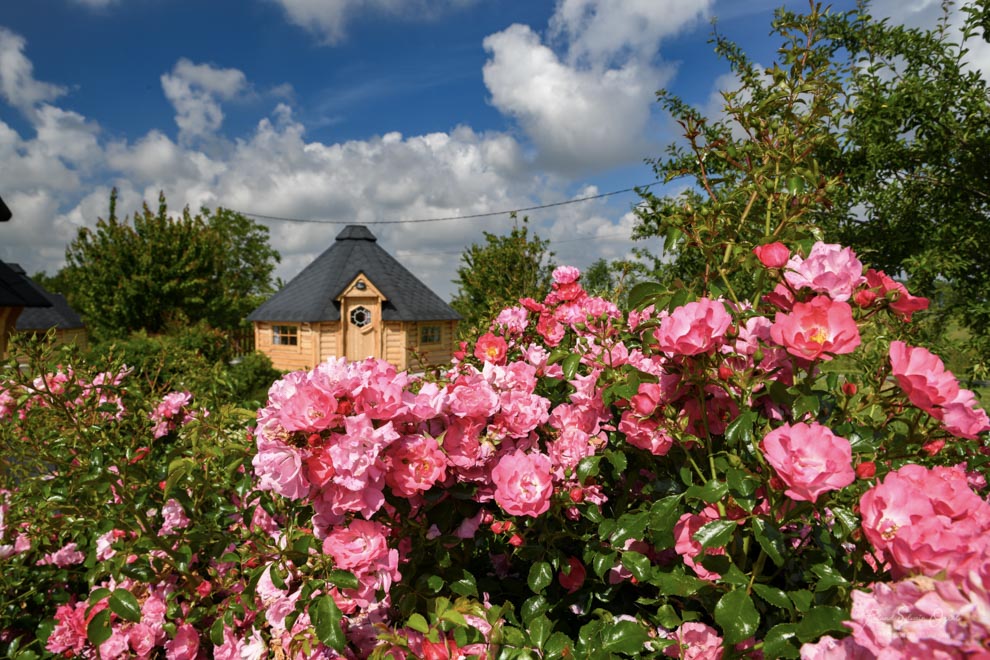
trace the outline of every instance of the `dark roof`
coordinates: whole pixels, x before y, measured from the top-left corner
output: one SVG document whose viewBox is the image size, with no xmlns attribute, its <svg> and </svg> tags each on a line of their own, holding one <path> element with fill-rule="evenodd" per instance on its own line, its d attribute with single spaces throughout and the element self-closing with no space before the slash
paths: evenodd
<svg viewBox="0 0 990 660">
<path fill-rule="evenodd" d="M 53 304 L 46 298 L 43 290 L 22 274 L 23 270 L 18 266 L 0 261 L 0 306 L 7 307 L 48 307 Z"/>
<path fill-rule="evenodd" d="M 40 330 L 46 330 L 50 328 L 67 329 L 83 328 L 84 324 L 79 316 L 68 304 L 64 296 L 49 292 L 26 276 L 25 271 L 17 263 L 7 263 L 8 267 L 27 281 L 36 292 L 40 293 L 51 305 L 47 307 L 29 307 L 24 309 L 16 321 L 15 329 L 19 331 Z"/>
<path fill-rule="evenodd" d="M 337 299 L 358 275 L 362 275 L 385 296 L 382 306 L 382 319 L 388 321 L 456 320 L 461 318 L 455 311 L 381 247 L 377 243 L 376 237 L 364 225 L 349 225 L 339 233 L 332 245 L 279 291 L 246 318 L 251 321 L 281 321 L 312 322 L 340 320 L 340 304 Z"/>
</svg>

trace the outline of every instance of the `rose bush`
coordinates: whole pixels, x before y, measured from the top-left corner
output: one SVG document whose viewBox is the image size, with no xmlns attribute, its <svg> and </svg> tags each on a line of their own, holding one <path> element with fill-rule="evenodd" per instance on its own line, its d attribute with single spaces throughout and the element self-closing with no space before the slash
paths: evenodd
<svg viewBox="0 0 990 660">
<path fill-rule="evenodd" d="M 937 648 L 967 653 L 986 641 L 990 512 L 985 493 L 987 415 L 934 354 L 906 342 L 906 316 L 886 297 L 860 296 L 872 283 L 848 269 L 857 259 L 846 249 L 815 242 L 808 253 L 843 257 L 802 260 L 796 245 L 788 269 L 815 263 L 814 277 L 787 278 L 787 268 L 767 267 L 766 295 L 742 302 L 638 288 L 629 313 L 583 292 L 573 269 L 561 270 L 544 301 L 523 300 L 446 369 L 419 378 L 381 362 L 333 360 L 278 380 L 249 433 L 246 411 L 200 409 L 186 392 L 146 401 L 128 386 L 126 368 L 91 375 L 82 365 L 31 377 L 9 369 L 0 394 L 5 463 L 0 525 L 4 649 L 11 656 L 193 657 L 509 657 L 714 656 L 817 657 Z M 775 331 L 783 318 L 805 308 L 831 310 L 840 305 L 842 331 L 831 333 L 828 313 L 801 341 L 816 350 L 793 351 L 793 333 Z M 917 614 L 937 607 L 948 619 L 906 628 L 890 618 L 906 607 Z M 806 282 L 854 281 L 844 303 Z"/>
</svg>

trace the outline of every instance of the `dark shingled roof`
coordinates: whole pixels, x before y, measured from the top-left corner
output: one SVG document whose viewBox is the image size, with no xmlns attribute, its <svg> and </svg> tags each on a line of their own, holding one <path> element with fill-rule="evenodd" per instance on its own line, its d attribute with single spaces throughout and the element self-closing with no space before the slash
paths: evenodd
<svg viewBox="0 0 990 660">
<path fill-rule="evenodd" d="M 25 276 L 19 266 L 8 264 L 0 261 L 0 306 L 9 307 L 23 307 L 27 308 L 40 307 L 48 307 L 53 304 L 45 297 L 43 290 L 32 282 Z"/>
<path fill-rule="evenodd" d="M 79 316 L 68 304 L 63 295 L 49 292 L 26 276 L 25 270 L 17 264 L 8 262 L 7 266 L 20 275 L 39 293 L 51 304 L 47 307 L 29 307 L 24 309 L 16 321 L 15 329 L 19 331 L 45 331 L 50 328 L 65 329 L 73 329 L 85 327 Z"/>
<path fill-rule="evenodd" d="M 386 321 L 410 321 L 457 320 L 461 317 L 448 305 L 382 248 L 377 243 L 376 237 L 364 225 L 348 225 L 336 238 L 336 242 L 280 290 L 247 317 L 248 321 L 283 321 L 312 322 L 340 320 L 340 303 L 336 300 L 358 275 L 362 275 L 387 298 L 382 304 L 382 318 Z"/>
</svg>

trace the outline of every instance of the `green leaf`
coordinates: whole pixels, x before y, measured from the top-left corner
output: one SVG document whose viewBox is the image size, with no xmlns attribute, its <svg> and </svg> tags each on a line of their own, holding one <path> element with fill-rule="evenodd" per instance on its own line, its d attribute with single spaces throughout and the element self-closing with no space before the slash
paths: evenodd
<svg viewBox="0 0 990 660">
<path fill-rule="evenodd" d="M 458 626 L 466 626 L 468 625 L 462 613 L 456 609 L 452 608 L 448 608 L 442 612 L 439 616 L 440 619 L 454 624 Z"/>
<path fill-rule="evenodd" d="M 601 459 L 601 455 L 596 454 L 582 458 L 577 467 L 577 478 L 579 483 L 583 484 L 589 476 L 597 476 L 599 473 L 599 467 Z"/>
<path fill-rule="evenodd" d="M 791 601 L 783 591 L 775 587 L 759 583 L 753 583 L 753 590 L 759 597 L 769 604 L 785 610 L 791 611 L 793 608 Z"/>
<path fill-rule="evenodd" d="M 635 578 L 641 582 L 646 582 L 650 579 L 652 568 L 652 563 L 648 557 L 637 552 L 631 551 L 624 551 L 621 560 L 623 566 L 630 571 Z"/>
<path fill-rule="evenodd" d="M 841 608 L 833 606 L 816 606 L 807 611 L 798 623 L 796 631 L 798 638 L 803 642 L 811 642 L 816 640 L 824 634 L 832 632 L 848 632 L 848 629 L 842 624 L 850 619 L 849 612 Z"/>
<path fill-rule="evenodd" d="M 737 447 L 747 447 L 752 443 L 753 435 L 753 428 L 758 415 L 752 410 L 747 410 L 727 425 L 724 433 L 726 441 L 731 445 Z"/>
<path fill-rule="evenodd" d="M 726 477 L 727 483 L 732 494 L 737 497 L 749 497 L 755 492 L 759 484 L 757 480 L 751 476 L 744 470 L 737 468 L 730 468 L 727 472 Z"/>
<path fill-rule="evenodd" d="M 764 657 L 771 658 L 798 658 L 800 654 L 800 647 L 797 642 L 796 631 L 797 625 L 793 623 L 783 623 L 775 626 L 768 631 L 763 640 L 764 645 L 763 649 Z"/>
<path fill-rule="evenodd" d="M 524 601 L 520 609 L 520 614 L 524 623 L 528 624 L 534 618 L 543 614 L 549 610 L 550 605 L 547 599 L 542 595 L 535 595 Z"/>
<path fill-rule="evenodd" d="M 815 587 L 816 592 L 824 591 L 835 586 L 848 586 L 849 582 L 831 566 L 823 563 L 812 565 L 811 571 L 820 578 Z"/>
<path fill-rule="evenodd" d="M 553 624 L 546 616 L 541 614 L 529 621 L 527 626 L 531 641 L 537 649 L 542 649 L 550 635 L 553 628 Z"/>
<path fill-rule="evenodd" d="M 714 611 L 714 619 L 723 631 L 725 642 L 729 644 L 735 644 L 745 640 L 754 634 L 759 626 L 760 616 L 750 596 L 745 589 L 739 588 L 725 594 L 716 605 Z"/>
<path fill-rule="evenodd" d="M 473 575 L 464 569 L 461 579 L 450 584 L 450 590 L 454 593 L 458 595 L 477 598 L 478 596 L 477 584 Z"/>
<path fill-rule="evenodd" d="M 563 361 L 561 366 L 565 380 L 571 380 L 575 377 L 583 353 L 577 352 L 569 354 Z"/>
<path fill-rule="evenodd" d="M 649 513 L 645 511 L 640 512 L 623 514 L 616 523 L 616 527 L 609 537 L 609 542 L 615 547 L 622 547 L 628 539 L 642 539 L 644 532 L 649 521 Z"/>
<path fill-rule="evenodd" d="M 606 625 L 602 633 L 602 642 L 601 649 L 607 653 L 620 653 L 637 656 L 642 654 L 645 643 L 650 639 L 650 635 L 642 625 L 635 621 L 629 621 L 623 620 Z"/>
<path fill-rule="evenodd" d="M 173 490 L 176 484 L 193 470 L 197 465 L 193 458 L 181 457 L 173 460 L 169 463 L 164 494 L 166 495 Z"/>
<path fill-rule="evenodd" d="M 778 567 L 783 566 L 786 549 L 782 535 L 776 527 L 761 518 L 755 517 L 752 521 L 751 527 L 758 542 L 763 550 L 774 563 Z"/>
<path fill-rule="evenodd" d="M 707 503 L 714 503 L 720 501 L 728 492 L 728 484 L 716 480 L 712 480 L 702 485 L 698 485 L 692 486 L 685 491 L 684 497 L 690 499 L 699 499 Z"/>
<path fill-rule="evenodd" d="M 601 577 L 612 568 L 615 566 L 617 556 L 617 552 L 612 552 L 608 553 L 595 553 L 592 563 L 592 567 L 594 572 L 597 576 Z"/>
<path fill-rule="evenodd" d="M 134 595 L 126 589 L 118 588 L 113 591 L 109 598 L 108 603 L 111 610 L 124 620 L 132 622 L 139 622 L 142 615 L 140 605 Z"/>
<path fill-rule="evenodd" d="M 532 565 L 530 569 L 527 582 L 530 588 L 534 593 L 538 593 L 542 591 L 552 583 L 554 575 L 552 567 L 548 562 L 542 561 Z"/>
<path fill-rule="evenodd" d="M 653 282 L 642 282 L 635 285 L 629 292 L 627 300 L 628 306 L 632 309 L 640 309 L 654 303 L 655 299 L 666 294 L 668 290 L 663 285 Z"/>
<path fill-rule="evenodd" d="M 318 638 L 323 643 L 339 652 L 343 652 L 346 646 L 346 640 L 341 625 L 342 614 L 331 595 L 324 594 L 316 598 L 309 606 L 309 614 Z"/>
<path fill-rule="evenodd" d="M 93 645 L 98 647 L 110 637 L 112 633 L 110 622 L 110 617 L 111 613 L 109 609 L 104 609 L 94 615 L 87 625 L 87 639 Z"/>
<path fill-rule="evenodd" d="M 715 520 L 704 525 L 693 535 L 693 539 L 701 544 L 704 549 L 715 547 L 724 547 L 731 539 L 734 532 L 738 525 L 737 521 L 729 520 Z"/>
<path fill-rule="evenodd" d="M 788 592 L 788 595 L 796 608 L 800 612 L 807 612 L 811 607 L 813 600 L 813 594 L 809 591 L 804 589 L 801 589 Z"/>
<path fill-rule="evenodd" d="M 429 624 L 423 615 L 419 613 L 413 613 L 407 620 L 406 625 L 411 629 L 421 633 L 426 634 L 429 632 Z"/>
<path fill-rule="evenodd" d="M 819 397 L 812 394 L 799 396 L 792 404 L 792 414 L 794 418 L 799 420 L 808 415 L 814 418 L 818 416 L 821 407 L 821 403 Z"/>
<path fill-rule="evenodd" d="M 341 589 L 355 589 L 359 587 L 359 582 L 355 575 L 351 572 L 338 569 L 332 569 L 327 576 L 327 581 Z"/>
<path fill-rule="evenodd" d="M 544 656 L 547 660 L 555 660 L 567 657 L 573 657 L 574 642 L 565 634 L 561 632 L 554 632 L 545 642 L 543 646 Z"/>
<path fill-rule="evenodd" d="M 649 525 L 654 545 L 660 548 L 671 547 L 674 543 L 673 529 L 681 514 L 680 503 L 682 495 L 672 495 L 655 502 L 650 508 Z"/>
</svg>

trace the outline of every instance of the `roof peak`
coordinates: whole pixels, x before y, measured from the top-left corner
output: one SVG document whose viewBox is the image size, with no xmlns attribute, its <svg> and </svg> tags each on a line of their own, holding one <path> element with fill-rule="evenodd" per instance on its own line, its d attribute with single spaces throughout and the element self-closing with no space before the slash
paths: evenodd
<svg viewBox="0 0 990 660">
<path fill-rule="evenodd" d="M 371 231 L 364 225 L 347 225 L 336 237 L 336 241 L 349 240 L 365 240 L 373 242 L 378 240 Z"/>
</svg>

